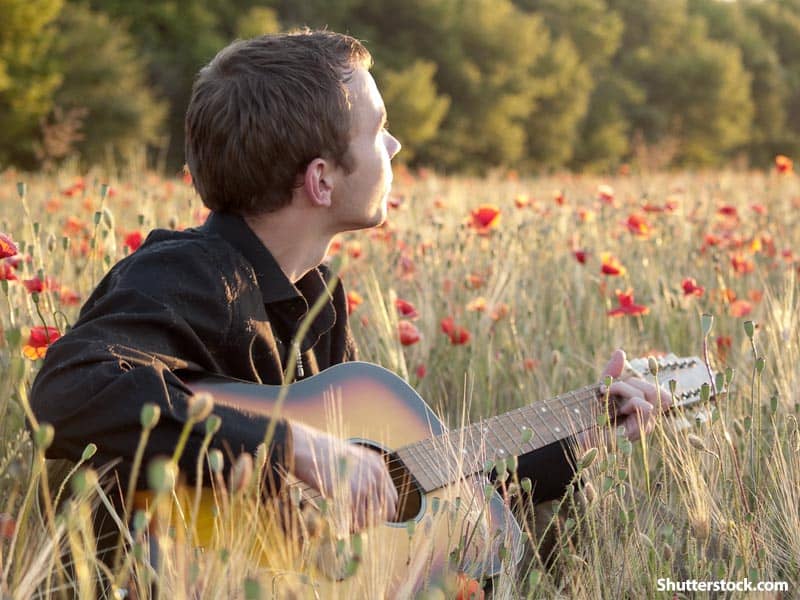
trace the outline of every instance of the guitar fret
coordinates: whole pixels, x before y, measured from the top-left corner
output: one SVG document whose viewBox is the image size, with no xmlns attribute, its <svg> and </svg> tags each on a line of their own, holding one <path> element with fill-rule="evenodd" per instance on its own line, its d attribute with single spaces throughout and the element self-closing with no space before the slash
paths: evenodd
<svg viewBox="0 0 800 600">
<path fill-rule="evenodd" d="M 439 470 L 431 455 L 433 450 L 433 438 L 426 438 L 417 442 L 417 447 L 420 455 L 426 464 L 426 468 L 429 469 L 427 473 L 432 482 L 436 483 L 441 479 Z"/>
<path fill-rule="evenodd" d="M 403 449 L 410 460 L 407 464 L 408 469 L 422 487 L 425 488 L 428 479 L 429 479 L 427 471 L 421 463 L 419 453 L 416 444 L 411 444 Z M 414 463 L 414 468 L 411 468 L 410 461 Z"/>
<path fill-rule="evenodd" d="M 517 444 L 518 443 L 514 438 L 511 431 L 508 428 L 506 414 L 495 419 L 500 429 L 508 440 L 508 443 L 505 449 L 507 453 L 515 455 L 519 454 L 519 450 Z"/>
<path fill-rule="evenodd" d="M 536 403 L 540 405 L 536 414 L 539 419 L 547 431 L 548 436 L 545 436 L 543 431 L 543 436 L 548 442 L 548 444 L 554 442 L 557 438 L 552 426 L 548 421 L 549 414 L 549 410 L 547 406 L 547 401 Z"/>
</svg>

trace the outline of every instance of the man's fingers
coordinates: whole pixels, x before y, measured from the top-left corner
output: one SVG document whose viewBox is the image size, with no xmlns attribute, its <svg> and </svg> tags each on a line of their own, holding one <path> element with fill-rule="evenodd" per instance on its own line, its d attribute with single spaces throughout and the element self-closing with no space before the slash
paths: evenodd
<svg viewBox="0 0 800 600">
<path fill-rule="evenodd" d="M 637 397 L 642 397 L 642 391 L 637 387 L 631 385 L 630 381 L 614 381 L 609 388 L 610 395 L 619 397 L 623 403 L 630 398 Z"/>
<path fill-rule="evenodd" d="M 624 416 L 621 424 L 625 427 L 626 435 L 630 441 L 635 441 L 639 439 L 642 433 L 650 433 L 654 426 L 654 406 L 642 397 L 632 397 L 621 404 L 618 409 L 619 414 Z"/>
<path fill-rule="evenodd" d="M 615 378 L 620 376 L 623 370 L 626 358 L 624 351 L 621 349 L 617 349 L 613 352 L 609 361 L 601 374 L 601 379 L 610 376 Z"/>
<path fill-rule="evenodd" d="M 643 393 L 646 400 L 654 406 L 658 406 L 659 394 L 659 388 L 643 379 L 631 378 L 624 381 L 626 383 L 636 388 L 642 393 Z M 670 392 L 661 386 L 660 391 L 661 409 L 664 410 L 671 405 L 671 396 Z"/>
</svg>

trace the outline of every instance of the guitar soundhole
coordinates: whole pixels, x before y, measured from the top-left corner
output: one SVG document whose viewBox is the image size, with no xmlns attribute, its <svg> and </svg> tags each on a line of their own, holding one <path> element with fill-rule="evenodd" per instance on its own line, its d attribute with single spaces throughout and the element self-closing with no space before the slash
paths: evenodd
<svg viewBox="0 0 800 600">
<path fill-rule="evenodd" d="M 398 491 L 398 505 L 396 514 L 394 518 L 389 519 L 390 522 L 403 523 L 416 518 L 422 512 L 422 493 L 402 460 L 394 453 L 388 453 L 383 449 L 362 441 L 362 445 L 382 454 L 392 477 L 395 487 Z"/>
</svg>

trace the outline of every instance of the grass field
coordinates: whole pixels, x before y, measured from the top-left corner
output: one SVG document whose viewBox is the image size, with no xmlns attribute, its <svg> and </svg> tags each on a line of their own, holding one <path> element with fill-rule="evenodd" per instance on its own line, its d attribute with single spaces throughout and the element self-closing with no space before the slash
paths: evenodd
<svg viewBox="0 0 800 600">
<path fill-rule="evenodd" d="M 466 401 L 471 419 L 489 416 L 593 382 L 613 348 L 624 347 L 629 356 L 690 355 L 705 357 L 728 389 L 710 421 L 679 429 L 665 419 L 644 444 L 616 440 L 581 471 L 585 486 L 561 503 L 561 518 L 551 521 L 558 549 L 554 565 L 535 560 L 495 583 L 495 597 L 648 598 L 673 597 L 657 589 L 658 578 L 789 583 L 789 591 L 762 597 L 800 596 L 800 340 L 797 327 L 800 314 L 800 179 L 785 164 L 770 172 L 628 173 L 606 178 L 567 174 L 531 180 L 507 175 L 478 179 L 442 177 L 432 173 L 397 172 L 388 221 L 382 228 L 344 236 L 331 251 L 345 258 L 341 275 L 350 293 L 351 318 L 362 359 L 381 364 L 406 378 L 452 426 L 459 422 Z M 30 598 L 36 593 L 92 598 L 101 594 L 89 509 L 101 499 L 95 471 L 79 470 L 64 490 L 74 496 L 60 508 L 36 498 L 57 493 L 41 467 L 50 432 L 42 425 L 31 439 L 24 430 L 26 395 L 48 344 L 73 323 L 83 302 L 110 265 L 134 250 L 152 227 L 183 228 L 202 223 L 206 213 L 188 181 L 140 172 L 114 180 L 97 171 L 80 177 L 66 170 L 50 175 L 0 173 L 0 252 L 9 256 L 0 263 L 0 437 L 0 590 L 4 598 Z M 179 516 L 168 531 L 158 510 L 139 514 L 126 532 L 134 542 L 106 576 L 143 594 L 154 580 L 162 597 L 306 597 L 302 582 L 275 589 L 275 580 L 304 571 L 292 552 L 276 551 L 275 563 L 261 569 L 248 560 L 253 551 L 232 518 L 222 524 L 213 549 L 200 554 L 182 540 Z M 166 559 L 158 570 L 148 569 L 143 534 L 148 519 L 162 522 L 154 534 Z M 244 482 L 228 495 L 225 510 L 257 513 L 254 486 Z M 431 581 L 422 596 L 457 597 L 455 578 Z"/>
</svg>

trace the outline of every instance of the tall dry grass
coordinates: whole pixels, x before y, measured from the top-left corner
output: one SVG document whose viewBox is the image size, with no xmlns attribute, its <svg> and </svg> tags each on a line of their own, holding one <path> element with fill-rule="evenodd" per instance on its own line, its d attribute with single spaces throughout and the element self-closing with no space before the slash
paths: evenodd
<svg viewBox="0 0 800 600">
<path fill-rule="evenodd" d="M 495 581 L 494 595 L 500 598 L 666 597 L 656 588 L 657 579 L 787 581 L 790 598 L 800 593 L 800 402 L 797 274 L 800 261 L 800 183 L 795 175 L 731 172 L 631 175 L 603 179 L 566 175 L 528 180 L 504 177 L 477 179 L 398 174 L 387 226 L 346 236 L 335 251 L 349 257 L 342 276 L 353 296 L 352 324 L 363 359 L 382 364 L 408 379 L 450 425 L 506 411 L 592 382 L 612 348 L 624 347 L 632 357 L 656 354 L 703 355 L 704 344 L 727 392 L 708 420 L 681 428 L 665 418 L 647 440 L 634 445 L 618 437 L 580 472 L 581 481 L 561 503 L 547 530 L 557 545 L 552 562 L 535 556 Z M 135 589 L 140 597 L 313 597 L 307 550 L 287 542 L 254 486 L 261 463 L 237 466 L 238 481 L 216 481 L 219 509 L 213 543 L 201 552 L 192 542 L 193 503 L 175 503 L 172 484 L 177 476 L 168 462 L 148 466 L 156 498 L 149 510 L 119 516 L 116 534 L 127 542 L 111 568 L 98 561 L 91 511 L 112 494 L 94 469 L 75 468 L 64 486 L 48 479 L 43 453 L 53 435 L 43 424 L 30 437 L 24 430 L 26 393 L 39 365 L 29 330 L 47 324 L 63 333 L 102 274 L 135 245 L 136 235 L 155 227 L 189 227 L 202 221 L 205 211 L 186 183 L 138 171 L 117 179 L 94 172 L 80 179 L 67 169 L 50 175 L 0 175 L 0 232 L 12 236 L 23 260 L 5 270 L 17 279 L 3 282 L 0 303 L 0 492 L 0 588 L 4 597 L 124 597 Z M 379 561 L 370 562 L 369 537 L 342 537 L 343 569 L 372 569 L 359 596 L 380 597 L 388 585 Z M 648 314 L 610 317 L 620 292 L 629 288 Z M 432 581 L 422 596 L 455 596 L 453 577 Z M 485 228 L 471 212 L 482 204 L 494 205 L 501 218 Z M 626 269 L 623 275 L 602 274 L 601 252 L 613 254 Z M 405 346 L 398 336 L 398 320 L 410 320 L 420 339 Z M 331 527 L 329 516 L 304 515 L 302 528 Z M 441 321 L 449 317 L 470 336 L 444 334 Z M 682 282 L 689 277 L 705 289 L 701 295 L 686 295 Z M 397 298 L 412 303 L 418 316 L 398 315 Z M 39 278 L 44 291 L 32 294 L 22 282 Z M 525 526 L 532 547 L 542 549 L 538 536 Z M 714 315 L 713 327 L 704 329 L 702 313 Z M 221 455 L 207 457 L 219 471 Z"/>
</svg>

